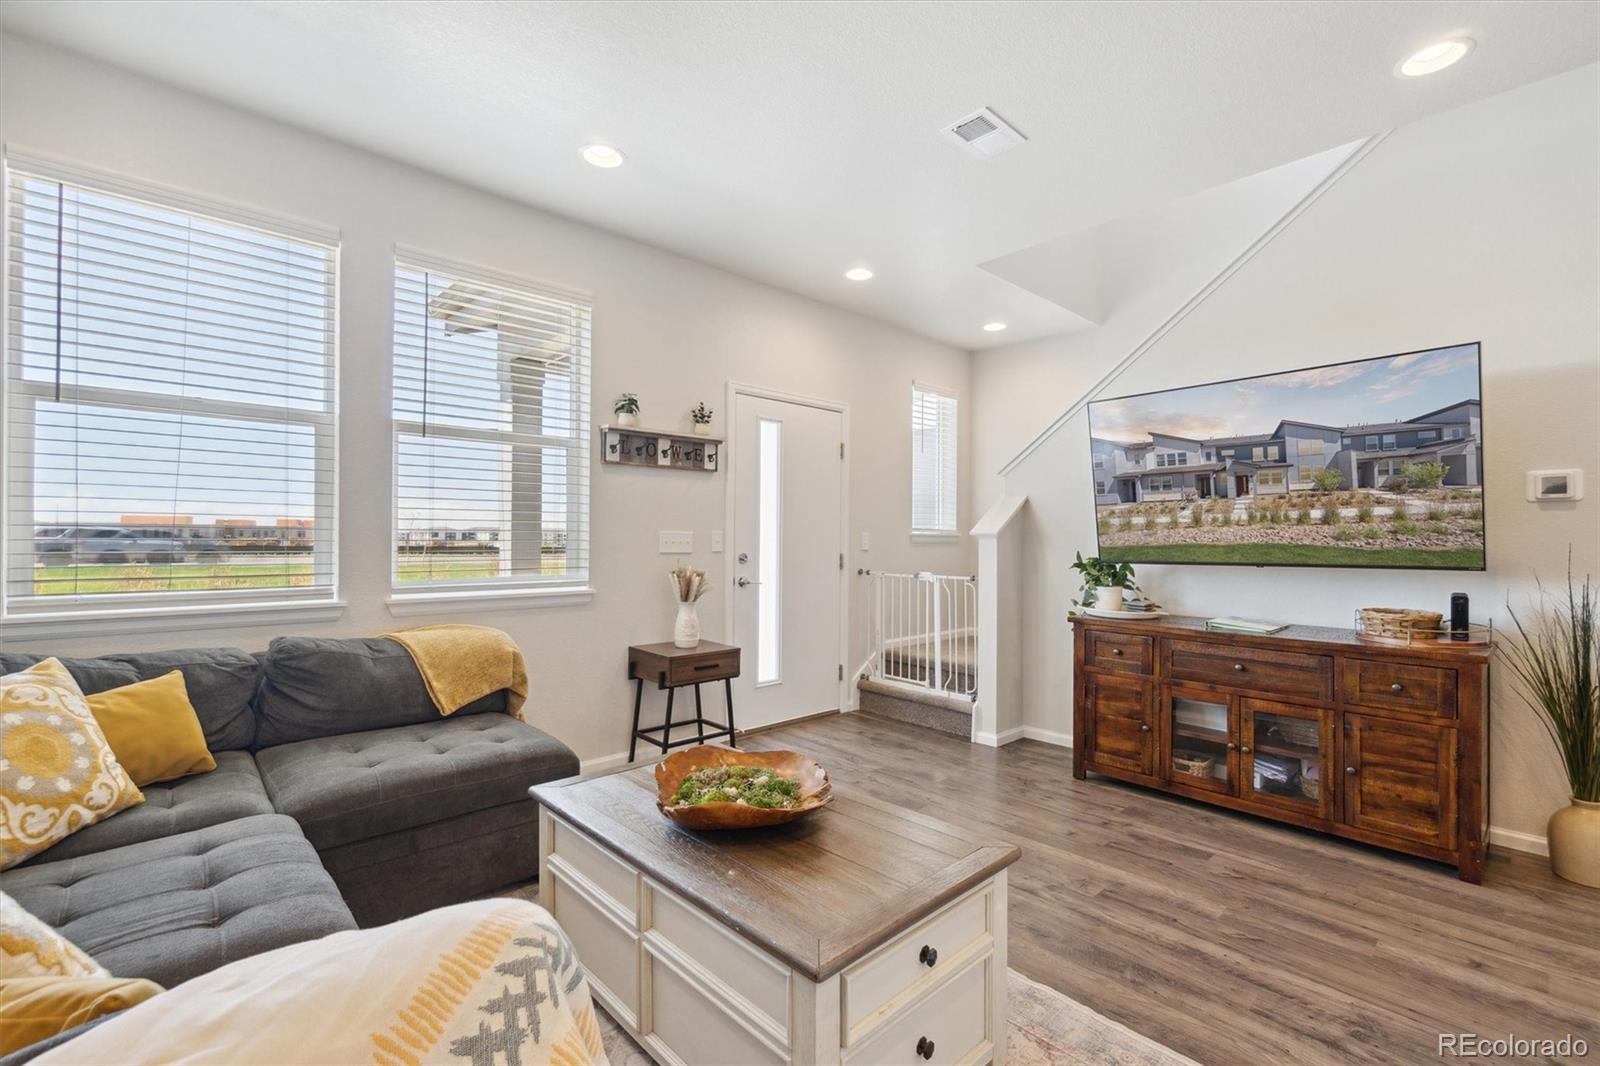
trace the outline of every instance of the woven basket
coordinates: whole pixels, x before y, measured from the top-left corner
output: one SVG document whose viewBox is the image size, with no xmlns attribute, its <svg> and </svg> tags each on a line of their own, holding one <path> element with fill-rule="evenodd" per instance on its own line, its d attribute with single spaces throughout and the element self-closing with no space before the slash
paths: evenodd
<svg viewBox="0 0 1600 1066">
<path fill-rule="evenodd" d="M 1320 784 L 1319 780 L 1302 775 L 1299 779 L 1299 790 L 1306 799 L 1317 802 L 1320 796 Z"/>
<path fill-rule="evenodd" d="M 1173 754 L 1173 770 L 1177 773 L 1198 778 L 1210 778 L 1215 758 L 1176 750 Z"/>
<path fill-rule="evenodd" d="M 1362 609 L 1358 612 L 1361 632 L 1369 636 L 1399 640 L 1409 640 L 1413 635 L 1437 631 L 1443 617 L 1441 613 L 1398 608 L 1371 607 Z"/>
</svg>

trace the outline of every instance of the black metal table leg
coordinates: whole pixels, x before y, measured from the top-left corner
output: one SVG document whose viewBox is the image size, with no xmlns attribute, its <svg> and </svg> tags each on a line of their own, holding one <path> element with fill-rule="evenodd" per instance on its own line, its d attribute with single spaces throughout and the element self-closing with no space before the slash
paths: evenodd
<svg viewBox="0 0 1600 1066">
<path fill-rule="evenodd" d="M 736 749 L 735 729 L 731 678 L 725 678 L 726 712 L 727 718 L 728 740 L 729 746 Z"/>
<path fill-rule="evenodd" d="M 638 736 L 643 684 L 643 678 L 639 676 L 636 680 L 636 690 L 633 715 L 632 729 L 630 735 L 629 761 L 630 765 L 634 761 Z"/>
<path fill-rule="evenodd" d="M 665 722 L 662 732 L 661 741 L 661 748 L 664 755 L 669 749 L 671 740 L 672 716 L 674 702 L 675 688 L 668 688 Z"/>
<path fill-rule="evenodd" d="M 697 731 L 697 739 L 700 744 L 704 744 L 705 736 L 703 711 L 700 686 L 697 681 L 694 685 Z"/>
</svg>

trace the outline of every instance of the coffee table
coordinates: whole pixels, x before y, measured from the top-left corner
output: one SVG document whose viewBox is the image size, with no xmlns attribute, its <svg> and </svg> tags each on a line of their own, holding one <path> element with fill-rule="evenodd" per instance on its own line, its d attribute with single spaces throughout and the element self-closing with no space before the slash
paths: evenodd
<svg viewBox="0 0 1600 1066">
<path fill-rule="evenodd" d="M 766 1064 L 1003 1063 L 1006 1031 L 1006 868 L 1021 855 L 1014 845 L 975 840 L 946 823 L 836 786 L 830 806 L 782 827 L 701 834 L 678 828 L 657 811 L 652 766 L 535 786 L 529 791 L 540 804 L 540 900 L 569 933 L 596 997 L 656 1062 Z"/>
</svg>

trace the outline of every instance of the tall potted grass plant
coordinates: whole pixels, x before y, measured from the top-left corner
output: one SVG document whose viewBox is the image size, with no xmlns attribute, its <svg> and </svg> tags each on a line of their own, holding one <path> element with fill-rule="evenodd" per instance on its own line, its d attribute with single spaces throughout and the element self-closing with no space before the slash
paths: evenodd
<svg viewBox="0 0 1600 1066">
<path fill-rule="evenodd" d="M 1518 638 L 1503 646 L 1505 658 L 1518 682 L 1523 699 L 1537 715 L 1555 743 L 1569 781 L 1571 803 L 1550 817 L 1547 834 L 1551 866 L 1558 877 L 1600 889 L 1600 617 L 1600 592 L 1587 575 L 1581 585 L 1575 584 L 1569 570 L 1565 600 L 1542 589 L 1536 611 L 1526 620 L 1511 611 Z"/>
</svg>

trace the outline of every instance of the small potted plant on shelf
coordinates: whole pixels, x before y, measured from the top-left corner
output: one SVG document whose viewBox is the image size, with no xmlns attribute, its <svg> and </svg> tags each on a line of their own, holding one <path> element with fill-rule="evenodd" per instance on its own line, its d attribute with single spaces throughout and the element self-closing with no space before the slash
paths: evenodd
<svg viewBox="0 0 1600 1066">
<path fill-rule="evenodd" d="M 1079 551 L 1072 568 L 1082 576 L 1082 598 L 1077 602 L 1079 606 L 1115 611 L 1123 609 L 1123 597 L 1126 590 L 1138 591 L 1138 587 L 1133 579 L 1134 570 L 1131 564 L 1108 561 L 1095 557 L 1084 558 Z"/>
<path fill-rule="evenodd" d="M 614 403 L 614 412 L 619 426 L 632 427 L 637 425 L 640 406 L 636 393 L 622 393 Z"/>
<path fill-rule="evenodd" d="M 693 425 L 693 431 L 696 435 L 708 436 L 710 432 L 710 426 L 714 412 L 701 401 L 690 412 Z"/>
<path fill-rule="evenodd" d="M 1600 590 L 1587 575 L 1581 585 L 1574 585 L 1570 572 L 1565 599 L 1541 592 L 1541 610 L 1526 621 L 1508 606 L 1519 638 L 1500 645 L 1525 702 L 1536 714 L 1556 745 L 1568 779 L 1570 804 L 1552 814 L 1547 827 L 1548 852 L 1553 872 L 1563 879 L 1600 889 Z"/>
</svg>

